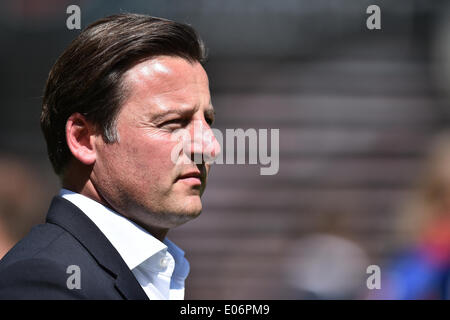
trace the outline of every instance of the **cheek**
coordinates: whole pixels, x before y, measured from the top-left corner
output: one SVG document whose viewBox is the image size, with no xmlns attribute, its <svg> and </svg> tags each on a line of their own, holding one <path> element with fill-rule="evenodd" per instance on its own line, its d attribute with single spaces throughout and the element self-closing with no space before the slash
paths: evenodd
<svg viewBox="0 0 450 320">
<path fill-rule="evenodd" d="M 171 171 L 175 166 L 171 159 L 171 153 L 174 143 L 171 141 L 156 139 L 148 140 L 150 139 L 137 139 L 135 138 L 131 144 L 126 145 L 123 151 L 122 158 L 125 159 L 125 167 L 131 167 L 129 172 L 133 170 L 136 177 L 146 178 L 148 179 L 150 175 L 154 180 L 156 182 L 164 179 L 171 178 Z"/>
</svg>

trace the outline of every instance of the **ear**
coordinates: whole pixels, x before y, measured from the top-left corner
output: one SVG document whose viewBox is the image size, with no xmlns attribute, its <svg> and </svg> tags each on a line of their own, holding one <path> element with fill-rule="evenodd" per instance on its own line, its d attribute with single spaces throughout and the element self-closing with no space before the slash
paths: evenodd
<svg viewBox="0 0 450 320">
<path fill-rule="evenodd" d="M 96 133 L 95 128 L 84 116 L 79 113 L 73 113 L 68 119 L 66 123 L 66 141 L 70 151 L 74 157 L 82 163 L 86 165 L 92 165 L 96 160 L 96 151 L 94 145 L 96 137 Z"/>
</svg>

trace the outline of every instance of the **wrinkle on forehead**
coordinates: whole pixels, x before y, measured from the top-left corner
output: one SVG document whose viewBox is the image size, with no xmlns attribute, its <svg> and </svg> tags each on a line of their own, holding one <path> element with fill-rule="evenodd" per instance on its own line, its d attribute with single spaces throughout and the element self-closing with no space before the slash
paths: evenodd
<svg viewBox="0 0 450 320">
<path fill-rule="evenodd" d="M 130 90 L 128 99 L 132 100 L 143 107 L 148 108 L 151 104 L 153 112 L 166 111 L 175 107 L 182 109 L 188 108 L 194 105 L 203 105 L 210 104 L 209 88 L 207 75 L 200 63 L 192 63 L 180 57 L 160 56 L 142 62 L 136 65 L 126 72 L 124 76 L 124 80 Z"/>
<path fill-rule="evenodd" d="M 173 72 L 168 65 L 163 63 L 160 58 L 152 58 L 154 59 L 147 60 L 136 65 L 125 73 L 124 78 L 126 82 L 134 87 L 147 86 L 155 86 L 162 82 L 162 78 L 166 78 Z"/>
<path fill-rule="evenodd" d="M 204 82 L 209 83 L 206 74 L 201 66 L 198 62 L 192 63 L 180 57 L 161 56 L 146 60 L 136 65 L 125 73 L 125 79 L 129 84 L 133 83 L 134 88 L 157 89 L 159 94 L 165 91 L 175 91 L 183 88 L 184 82 L 181 77 L 173 75 L 182 75 L 190 77 L 190 82 L 199 84 Z M 193 67 L 196 69 L 201 68 L 203 72 L 192 72 Z"/>
<path fill-rule="evenodd" d="M 136 74 L 128 76 L 132 79 L 128 79 L 134 81 L 139 81 L 143 79 L 141 78 L 152 78 L 156 76 L 160 76 L 165 74 L 169 74 L 171 70 L 164 64 L 163 64 L 161 60 L 157 58 L 149 60 L 148 60 L 138 65 Z"/>
</svg>

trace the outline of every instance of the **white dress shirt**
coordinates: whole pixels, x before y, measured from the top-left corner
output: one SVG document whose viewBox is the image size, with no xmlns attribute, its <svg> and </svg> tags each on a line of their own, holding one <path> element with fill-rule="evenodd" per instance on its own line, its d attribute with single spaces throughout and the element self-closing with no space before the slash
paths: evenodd
<svg viewBox="0 0 450 320">
<path fill-rule="evenodd" d="M 138 281 L 149 298 L 153 300 L 184 300 L 184 283 L 190 269 L 188 260 L 184 257 L 184 252 L 166 237 L 162 243 L 141 227 L 119 214 L 96 201 L 77 193 L 62 188 L 59 195 L 74 204 L 92 220 L 111 243 L 119 253 Z"/>
</svg>

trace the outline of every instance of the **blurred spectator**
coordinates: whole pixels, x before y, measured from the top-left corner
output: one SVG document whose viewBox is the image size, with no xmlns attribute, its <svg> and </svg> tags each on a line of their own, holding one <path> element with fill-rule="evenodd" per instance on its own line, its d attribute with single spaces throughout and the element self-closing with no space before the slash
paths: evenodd
<svg viewBox="0 0 450 320">
<path fill-rule="evenodd" d="M 295 242 L 294 249 L 291 253 L 293 259 L 291 267 L 287 274 L 289 285 L 293 290 L 292 298 L 301 299 L 357 299 L 366 282 L 365 278 L 366 276 L 365 272 L 368 265 L 368 258 L 364 250 L 356 243 L 348 239 L 334 235 L 316 233 L 318 234 L 312 234 Z"/>
<path fill-rule="evenodd" d="M 342 208 L 324 211 L 320 213 L 318 230 L 294 241 L 289 249 L 286 264 L 286 277 L 287 287 L 290 292 L 286 298 L 293 299 L 356 299 L 361 298 L 365 288 L 367 278 L 366 271 L 370 259 L 366 251 L 355 238 L 349 227 L 352 211 Z"/>
<path fill-rule="evenodd" d="M 418 187 L 411 198 L 407 201 L 401 221 L 401 227 L 404 231 L 403 247 L 392 260 L 389 264 L 386 275 L 382 277 L 382 290 L 375 298 L 392 299 L 435 299 L 450 298 L 448 294 L 448 276 L 450 268 L 450 133 L 446 132 L 438 136 L 434 142 L 427 160 L 424 172 Z"/>
<path fill-rule="evenodd" d="M 43 206 L 48 202 L 44 197 L 44 191 L 41 186 L 42 181 L 38 180 L 31 167 L 18 159 L 10 156 L 0 156 L 0 175 L 1 179 L 0 184 L 0 258 L 2 258 L 13 245 L 17 242 L 30 230 L 33 225 L 44 221 L 45 210 Z"/>
</svg>

